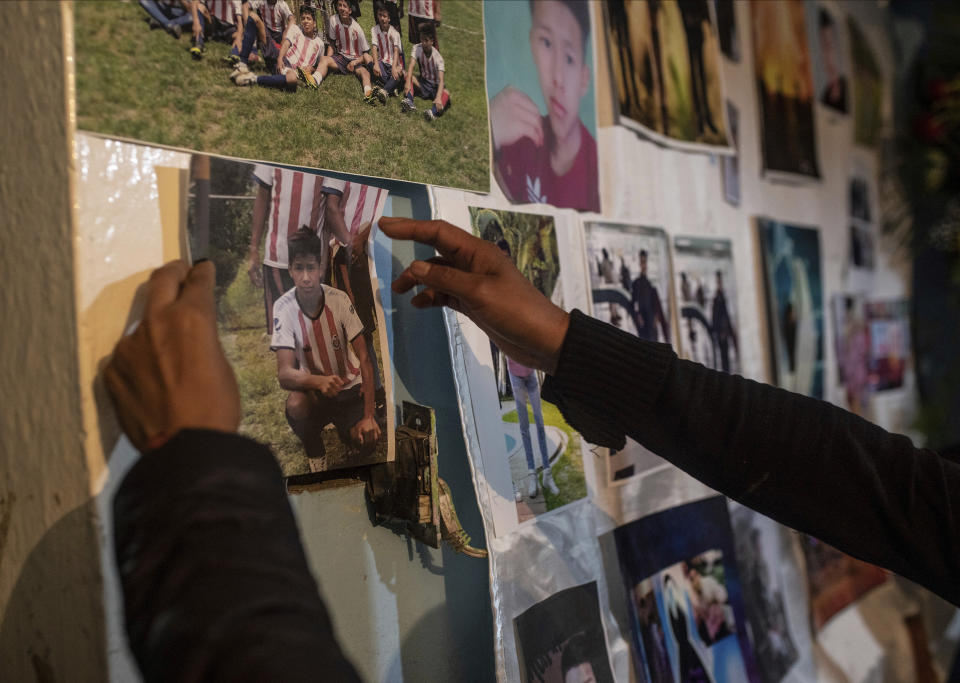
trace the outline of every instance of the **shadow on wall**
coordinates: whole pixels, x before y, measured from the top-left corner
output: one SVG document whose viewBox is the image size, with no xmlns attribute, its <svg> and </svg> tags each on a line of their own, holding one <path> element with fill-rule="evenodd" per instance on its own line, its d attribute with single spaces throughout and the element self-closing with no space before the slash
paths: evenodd
<svg viewBox="0 0 960 683">
<path fill-rule="evenodd" d="M 4 608 L 0 634 L 0 675 L 6 681 L 36 681 L 43 683 L 58 681 L 97 681 L 106 679 L 107 665 L 102 632 L 91 632 L 89 625 L 103 623 L 102 587 L 99 572 L 99 546 L 96 538 L 93 501 L 89 501 L 66 514 L 47 531 L 26 559 L 8 602 Z M 0 515 L 9 514 L 9 506 Z"/>
</svg>

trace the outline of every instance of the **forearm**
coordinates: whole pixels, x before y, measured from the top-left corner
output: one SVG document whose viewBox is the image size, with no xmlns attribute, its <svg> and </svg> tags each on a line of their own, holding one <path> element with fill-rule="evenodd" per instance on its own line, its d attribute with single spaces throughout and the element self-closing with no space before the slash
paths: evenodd
<svg viewBox="0 0 960 683">
<path fill-rule="evenodd" d="M 288 368 L 278 372 L 278 381 L 281 387 L 288 391 L 307 391 L 320 390 L 320 379 L 327 376 L 314 374 L 302 369 L 292 368 Z"/>
<path fill-rule="evenodd" d="M 324 675 L 356 681 L 356 675 L 337 645 L 328 616 L 307 565 L 279 469 L 268 448 L 241 437 L 213 431 L 189 430 L 180 433 L 159 450 L 145 454 L 125 478 L 114 500 L 114 527 L 117 565 L 124 594 L 124 610 L 130 645 L 146 680 L 310 680 L 316 677 L 316 661 L 323 662 Z"/>
<path fill-rule="evenodd" d="M 928 450 L 914 448 L 908 438 L 892 434 L 832 405 L 679 360 L 666 345 L 648 343 L 577 313 L 573 316 L 556 375 L 544 387 L 544 397 L 558 405 L 589 442 L 618 447 L 626 434 L 713 488 L 793 528 L 808 532 L 856 557 L 886 567 L 924 585 L 960 604 L 960 589 L 954 577 L 960 574 L 960 513 L 951 501 L 960 489 L 960 467 Z"/>
<path fill-rule="evenodd" d="M 365 360 L 361 360 L 361 379 L 364 402 L 364 418 L 375 418 L 375 385 L 373 369 L 372 365 L 373 359 L 368 355 Z"/>
</svg>

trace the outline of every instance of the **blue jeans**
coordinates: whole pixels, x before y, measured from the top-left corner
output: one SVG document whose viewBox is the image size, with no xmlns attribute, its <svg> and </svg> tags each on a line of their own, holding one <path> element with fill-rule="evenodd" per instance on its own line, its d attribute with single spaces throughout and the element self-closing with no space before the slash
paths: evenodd
<svg viewBox="0 0 960 683">
<path fill-rule="evenodd" d="M 537 433 L 542 459 L 543 467 L 549 467 L 549 462 L 546 444 L 546 437 L 542 413 L 539 382 L 536 373 L 532 372 L 525 379 L 508 372 L 512 390 L 516 403 L 520 429 L 529 470 L 535 470 L 535 466 L 530 431 L 529 418 L 527 408 L 528 401 L 532 409 L 537 428 Z"/>
<path fill-rule="evenodd" d="M 166 6 L 162 8 L 155 0 L 139 0 L 139 4 L 150 16 L 161 24 L 164 28 L 168 28 L 174 25 L 185 27 L 192 24 L 192 14 L 179 6 Z"/>
</svg>

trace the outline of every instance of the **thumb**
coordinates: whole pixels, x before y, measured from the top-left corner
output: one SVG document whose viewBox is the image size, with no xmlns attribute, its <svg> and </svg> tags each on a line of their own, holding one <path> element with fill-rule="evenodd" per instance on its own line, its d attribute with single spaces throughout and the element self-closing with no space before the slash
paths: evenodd
<svg viewBox="0 0 960 683">
<path fill-rule="evenodd" d="M 451 266 L 423 261 L 414 261 L 408 269 L 417 282 L 447 294 L 463 299 L 470 299 L 482 280 L 484 276 L 467 272 Z"/>
</svg>

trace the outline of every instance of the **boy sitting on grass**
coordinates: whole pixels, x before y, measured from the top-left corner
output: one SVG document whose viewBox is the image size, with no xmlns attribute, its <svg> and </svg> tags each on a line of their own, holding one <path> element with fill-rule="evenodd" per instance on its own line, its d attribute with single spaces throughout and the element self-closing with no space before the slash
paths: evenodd
<svg viewBox="0 0 960 683">
<path fill-rule="evenodd" d="M 287 28 L 294 24 L 294 16 L 285 0 L 247 0 L 243 10 L 243 25 L 241 49 L 238 56 L 231 55 L 227 58 L 238 68 L 247 68 L 256 44 L 259 54 L 269 71 L 274 71 L 278 62 L 280 48 Z M 235 71 L 231 75 L 232 79 L 239 72 Z"/>
<path fill-rule="evenodd" d="M 445 74 L 443 58 L 435 47 L 436 33 L 433 23 L 422 23 L 419 28 L 420 43 L 413 47 L 406 75 L 406 94 L 401 104 L 401 111 L 405 113 L 415 111 L 414 94 L 426 100 L 432 100 L 433 106 L 424 112 L 424 119 L 431 122 L 443 114 L 450 105 L 450 95 L 445 86 Z M 418 64 L 420 77 L 419 79 L 413 75 L 414 64 Z"/>
<path fill-rule="evenodd" d="M 530 0 L 532 23 L 529 39 L 547 114 L 542 117 L 538 107 L 528 95 L 509 85 L 491 99 L 489 108 L 495 161 L 494 175 L 505 195 L 513 202 L 550 203 L 558 207 L 599 211 L 596 141 L 581 121 L 579 114 L 580 101 L 589 90 L 590 71 L 585 59 L 590 24 L 588 4 L 577 0 Z"/>
<path fill-rule="evenodd" d="M 298 78 L 305 81 L 309 87 L 317 88 L 312 76 L 315 66 L 323 54 L 324 44 L 316 29 L 315 12 L 312 6 L 305 3 L 299 9 L 299 24 L 290 25 L 285 34 L 277 58 L 275 74 L 258 76 L 250 71 L 245 62 L 239 62 L 231 77 L 237 86 L 258 85 L 291 91 L 296 91 Z"/>
<path fill-rule="evenodd" d="M 321 268 L 323 241 L 309 228 L 303 227 L 289 241 L 289 271 L 295 286 L 278 299 L 274 307 L 274 326 L 270 349 L 276 352 L 279 384 L 288 391 L 285 410 L 288 423 L 303 444 L 313 471 L 324 471 L 327 466 L 322 432 L 329 423 L 335 424 L 342 445 L 366 454 L 374 450 L 382 432 L 376 419 L 373 362 L 363 336 L 364 327 L 346 293 L 323 284 L 324 274 Z"/>
<path fill-rule="evenodd" d="M 249 0 L 194 0 L 189 3 L 192 22 L 193 43 L 189 53 L 196 60 L 201 60 L 205 50 L 205 42 L 209 39 L 216 39 L 231 43 L 230 59 L 237 59 L 242 45 L 243 19 L 249 11 Z"/>
<path fill-rule="evenodd" d="M 376 22 L 371 29 L 371 45 L 373 74 L 379 84 L 383 86 L 383 91 L 389 96 L 394 96 L 402 85 L 404 72 L 403 64 L 402 40 L 399 32 L 391 24 L 391 15 L 389 10 L 383 2 L 378 2 L 375 6 L 375 14 Z"/>
<path fill-rule="evenodd" d="M 353 74 L 362 82 L 364 103 L 374 105 L 379 101 L 385 104 L 386 96 L 378 86 L 375 90 L 372 85 L 369 65 L 373 60 L 369 53 L 370 49 L 363 31 L 358 22 L 352 18 L 350 3 L 346 0 L 336 0 L 336 16 L 332 17 L 329 23 L 327 55 L 321 58 L 314 77 L 318 85 L 327 74 L 329 69 L 334 69 L 334 73 Z"/>
</svg>

